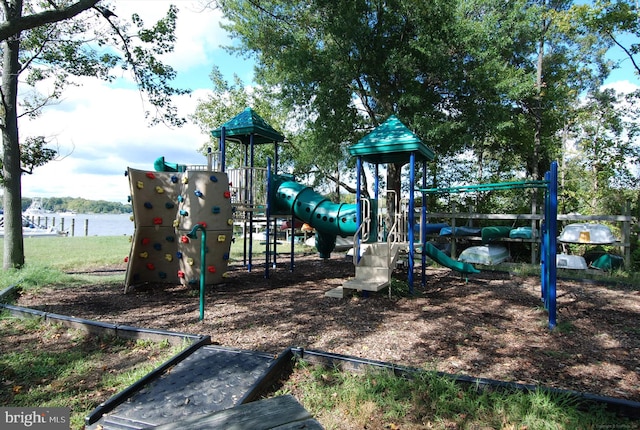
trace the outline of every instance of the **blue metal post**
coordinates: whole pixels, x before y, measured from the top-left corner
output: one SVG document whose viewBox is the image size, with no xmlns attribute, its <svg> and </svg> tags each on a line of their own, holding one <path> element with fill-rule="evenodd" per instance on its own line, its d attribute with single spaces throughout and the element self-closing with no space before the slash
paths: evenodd
<svg viewBox="0 0 640 430">
<path fill-rule="evenodd" d="M 426 243 L 426 216 L 427 208 L 426 197 L 426 193 L 422 192 L 421 224 L 421 236 L 420 241 L 421 245 L 421 278 L 422 286 L 425 287 L 426 285 L 426 255 L 424 251 L 424 247 Z M 422 190 L 426 189 L 426 169 L 427 165 L 426 161 L 423 161 L 422 168 L 423 172 L 422 177 Z"/>
<path fill-rule="evenodd" d="M 356 229 L 360 230 L 359 229 L 362 223 L 362 217 L 361 188 L 361 175 L 362 161 L 361 157 L 357 157 L 356 162 L 356 197 L 355 195 L 357 207 L 356 214 Z M 356 244 L 355 242 L 354 252 L 356 252 L 356 262 L 360 262 L 360 234 L 355 238 Z"/>
<path fill-rule="evenodd" d="M 220 141 L 220 145 L 221 161 L 220 159 L 221 167 L 221 172 L 225 172 L 226 167 L 225 162 L 226 164 L 226 128 L 222 126 L 221 131 Z"/>
<path fill-rule="evenodd" d="M 414 279 L 414 231 L 415 217 L 414 208 L 415 204 L 414 199 L 415 177 L 415 152 L 411 152 L 410 157 L 410 167 L 409 200 L 408 229 L 409 248 L 408 261 L 408 281 L 410 294 L 414 293 L 413 283 Z"/>
<path fill-rule="evenodd" d="M 554 329 L 557 323 L 556 318 L 556 293 L 557 271 L 556 261 L 557 243 L 557 207 L 558 201 L 557 197 L 558 187 L 558 167 L 557 162 L 553 161 L 551 165 L 549 181 L 549 204 L 545 216 L 547 218 L 548 238 L 548 263 L 547 261 L 549 281 L 548 287 L 549 303 L 548 307 L 549 317 L 549 329 Z"/>
</svg>

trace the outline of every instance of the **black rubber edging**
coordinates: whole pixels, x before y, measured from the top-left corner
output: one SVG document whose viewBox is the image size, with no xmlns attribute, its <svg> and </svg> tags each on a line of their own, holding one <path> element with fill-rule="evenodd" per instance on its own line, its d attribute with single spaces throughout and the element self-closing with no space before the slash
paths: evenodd
<svg viewBox="0 0 640 430">
<path fill-rule="evenodd" d="M 449 378 L 458 383 L 476 386 L 480 388 L 488 387 L 506 390 L 530 392 L 541 391 L 568 396 L 584 403 L 591 403 L 604 404 L 608 411 L 636 420 L 640 418 L 640 402 L 633 401 L 588 393 L 527 384 L 523 384 L 461 375 L 456 375 L 443 372 L 433 372 L 439 376 Z M 302 348 L 289 348 L 296 359 L 307 361 L 311 363 L 354 371 L 362 371 L 368 367 L 391 370 L 395 375 L 409 377 L 414 374 L 425 371 L 420 369 L 396 365 L 380 361 L 365 359 L 315 350 L 306 350 Z"/>
<path fill-rule="evenodd" d="M 245 404 L 260 399 L 262 395 L 266 392 L 279 380 L 284 376 L 290 374 L 293 369 L 293 360 L 295 357 L 291 347 L 289 347 L 277 356 L 275 360 L 270 365 L 262 377 L 252 385 L 246 394 L 239 400 L 238 404 Z"/>
<path fill-rule="evenodd" d="M 85 424 L 90 425 L 95 423 L 105 414 L 111 411 L 124 402 L 135 393 L 154 380 L 158 378 L 169 368 L 177 364 L 185 359 L 201 347 L 210 344 L 211 340 L 210 336 L 205 335 L 196 340 L 187 348 L 172 357 L 143 377 L 135 382 L 125 389 L 116 394 L 95 408 L 90 414 L 85 417 Z"/>
</svg>

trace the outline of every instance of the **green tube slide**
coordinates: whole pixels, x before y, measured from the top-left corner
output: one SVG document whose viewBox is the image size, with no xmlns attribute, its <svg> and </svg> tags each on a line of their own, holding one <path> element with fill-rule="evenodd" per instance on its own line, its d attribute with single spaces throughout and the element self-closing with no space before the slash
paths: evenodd
<svg viewBox="0 0 640 430">
<path fill-rule="evenodd" d="M 335 246 L 335 240 L 338 235 L 345 237 L 354 235 L 357 229 L 356 219 L 357 209 L 357 204 L 335 203 L 306 186 L 295 181 L 292 175 L 274 175 L 270 184 L 272 213 L 276 215 L 288 215 L 292 214 L 297 218 L 307 223 L 317 231 L 316 246 L 322 258 L 328 258 Z"/>
<path fill-rule="evenodd" d="M 458 261 L 451 258 L 431 244 L 427 242 L 424 246 L 424 253 L 430 258 L 439 264 L 446 267 L 464 274 L 480 273 L 480 270 L 477 269 L 472 265 L 468 263 Z"/>
</svg>

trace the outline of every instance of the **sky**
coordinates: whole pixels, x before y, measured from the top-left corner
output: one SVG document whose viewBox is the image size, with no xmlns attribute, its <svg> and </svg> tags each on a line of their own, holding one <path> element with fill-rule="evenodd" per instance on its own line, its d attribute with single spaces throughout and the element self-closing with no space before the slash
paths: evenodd
<svg viewBox="0 0 640 430">
<path fill-rule="evenodd" d="M 163 155 L 168 162 L 184 164 L 206 164 L 206 159 L 196 152 L 209 139 L 195 124 L 189 123 L 179 128 L 170 128 L 164 125 L 150 127 L 143 114 L 149 105 L 144 103 L 137 89 L 130 85 L 108 84 L 96 79 L 85 79 L 80 87 L 68 87 L 59 103 L 46 108 L 36 120 L 21 119 L 19 124 L 21 140 L 29 136 L 45 135 L 60 154 L 59 159 L 36 169 L 32 175 L 24 174 L 22 180 L 22 197 L 73 197 L 126 203 L 129 195 L 129 183 L 124 174 L 128 167 L 139 169 L 152 170 L 155 159 Z M 114 0 L 115 6 L 114 12 L 120 17 L 128 17 L 137 12 L 148 25 L 163 16 L 170 4 L 178 5 L 177 38 L 175 51 L 163 59 L 178 72 L 177 87 L 192 89 L 192 94 L 175 98 L 179 114 L 185 117 L 193 113 L 199 100 L 210 94 L 209 73 L 216 64 L 229 82 L 235 73 L 246 83 L 252 83 L 253 67 L 251 62 L 228 54 L 221 47 L 233 43 L 220 27 L 220 12 L 202 8 L 196 0 Z M 607 83 L 617 89 L 628 91 L 640 86 L 640 80 L 632 73 L 628 59 L 626 67 L 614 73 Z"/>
</svg>

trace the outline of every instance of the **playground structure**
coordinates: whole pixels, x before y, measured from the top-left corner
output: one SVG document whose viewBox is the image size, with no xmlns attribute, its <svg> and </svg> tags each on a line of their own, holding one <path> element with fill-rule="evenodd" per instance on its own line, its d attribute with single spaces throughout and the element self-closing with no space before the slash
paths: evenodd
<svg viewBox="0 0 640 430">
<path fill-rule="evenodd" d="M 265 277 L 269 277 L 269 268 L 276 265 L 276 231 L 278 219 L 302 220 L 316 230 L 316 245 L 321 258 L 328 258 L 333 250 L 337 236 L 353 238 L 354 277 L 325 295 L 342 298 L 347 291 L 378 291 L 388 287 L 400 253 L 406 253 L 409 289 L 413 292 L 416 250 L 421 255 L 422 283 L 426 284 L 426 258 L 464 274 L 478 273 L 473 265 L 452 259 L 426 241 L 426 205 L 420 207 L 420 223 L 416 222 L 415 193 L 425 194 L 439 192 L 465 192 L 470 189 L 431 190 L 426 188 L 426 163 L 434 158 L 434 152 L 395 117 L 391 117 L 349 149 L 350 154 L 356 157 L 357 169 L 356 204 L 335 203 L 296 181 L 292 175 L 277 174 L 278 144 L 285 139 L 251 109 L 247 109 L 211 133 L 219 140 L 219 152 L 210 153 L 206 167 L 171 165 L 160 159 L 156 162 L 156 172 L 129 171 L 136 226 L 127 270 L 126 287 L 143 282 L 178 282 L 195 286 L 202 270 L 208 270 L 204 282 L 208 284 L 220 283 L 227 264 L 234 224 L 242 226 L 244 249 L 244 266 L 252 271 L 253 233 L 256 225 L 265 227 Z M 554 162 L 544 181 L 537 181 L 474 186 L 473 191 L 513 188 L 541 188 L 545 190 L 545 215 L 541 233 L 541 295 L 549 314 L 549 328 L 555 327 L 556 229 L 557 207 L 557 167 Z M 389 191 L 381 192 L 378 181 L 378 166 L 386 163 L 409 163 L 409 198 L 404 201 Z M 364 161 L 375 165 L 374 198 L 363 198 L 361 191 L 361 167 Z M 244 164 L 239 168 L 226 168 L 226 145 L 239 142 L 244 148 Z M 267 160 L 267 168 L 255 166 L 255 144 L 275 144 L 275 160 Z M 200 259 L 192 230 L 199 227 L 210 233 Z M 387 215 L 378 210 L 382 195 L 395 201 L 395 213 Z M 423 162 L 422 188 L 416 185 L 415 165 Z M 294 238 L 291 234 L 291 270 L 294 270 Z"/>
</svg>

